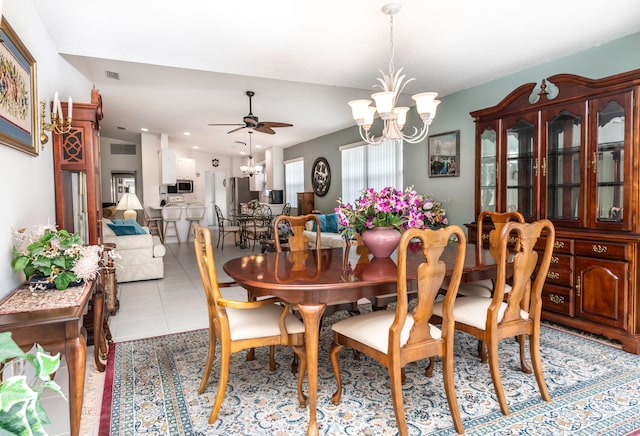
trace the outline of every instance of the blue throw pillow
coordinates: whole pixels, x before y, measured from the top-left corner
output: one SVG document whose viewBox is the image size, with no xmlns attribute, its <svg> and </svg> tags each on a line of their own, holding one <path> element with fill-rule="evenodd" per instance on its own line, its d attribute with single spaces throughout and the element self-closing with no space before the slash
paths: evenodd
<svg viewBox="0 0 640 436">
<path fill-rule="evenodd" d="M 320 222 L 320 230 L 321 232 L 326 231 L 326 215 L 322 214 L 318 214 L 315 216 L 317 216 Z M 314 220 L 313 224 L 313 228 L 312 231 L 314 232 L 318 231 L 316 229 L 316 223 Z"/>
<path fill-rule="evenodd" d="M 338 233 L 338 218 L 336 213 L 332 213 L 334 214 L 327 214 L 326 217 L 326 232 L 337 233 Z"/>
<path fill-rule="evenodd" d="M 113 222 L 107 224 L 114 232 L 118 236 L 133 235 L 142 234 L 146 234 L 145 230 L 136 222 L 133 220 L 113 220 Z"/>
</svg>

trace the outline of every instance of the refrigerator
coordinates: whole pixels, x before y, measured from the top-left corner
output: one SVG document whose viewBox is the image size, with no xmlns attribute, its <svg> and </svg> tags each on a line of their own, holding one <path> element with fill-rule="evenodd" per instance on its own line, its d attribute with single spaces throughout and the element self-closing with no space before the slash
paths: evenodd
<svg viewBox="0 0 640 436">
<path fill-rule="evenodd" d="M 251 200 L 251 194 L 249 184 L 249 177 L 230 177 L 230 191 L 229 218 L 235 220 L 235 217 L 241 213 L 240 204 L 248 202 Z"/>
</svg>

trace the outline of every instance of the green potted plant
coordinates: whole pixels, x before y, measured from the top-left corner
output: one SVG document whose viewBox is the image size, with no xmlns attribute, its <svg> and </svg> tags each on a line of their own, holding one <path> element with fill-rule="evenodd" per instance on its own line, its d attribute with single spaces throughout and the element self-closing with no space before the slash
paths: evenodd
<svg viewBox="0 0 640 436">
<path fill-rule="evenodd" d="M 82 246 L 83 242 L 78 234 L 72 234 L 65 230 L 57 230 L 53 225 L 44 225 L 31 230 L 21 229 L 14 232 L 14 241 L 12 263 L 13 271 L 23 271 L 27 280 L 32 281 L 32 288 L 38 289 L 52 287 L 59 289 L 66 289 L 71 283 L 94 279 L 98 272 L 102 249 L 98 246 Z M 34 281 L 35 276 L 42 279 L 38 282 Z"/>
<path fill-rule="evenodd" d="M 65 398 L 60 388 L 51 378 L 51 374 L 58 370 L 60 363 L 60 354 L 52 356 L 44 351 L 40 345 L 36 344 L 35 354 L 23 352 L 12 338 L 11 332 L 2 332 L 0 336 L 0 364 L 2 364 L 2 380 L 0 384 L 0 434 L 25 435 L 47 435 L 42 425 L 51 423 L 41 404 L 41 396 L 44 389 L 49 389 Z M 24 373 L 24 364 L 21 373 L 8 377 L 4 374 L 8 367 L 17 368 L 19 362 L 31 364 L 36 372 L 33 378 L 29 383 Z M 15 362 L 15 365 L 8 365 L 9 361 Z"/>
</svg>

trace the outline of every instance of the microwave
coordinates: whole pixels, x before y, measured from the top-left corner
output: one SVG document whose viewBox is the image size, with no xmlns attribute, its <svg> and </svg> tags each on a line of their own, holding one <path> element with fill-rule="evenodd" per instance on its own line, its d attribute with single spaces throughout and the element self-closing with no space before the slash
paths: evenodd
<svg viewBox="0 0 640 436">
<path fill-rule="evenodd" d="M 175 184 L 167 185 L 167 194 L 174 194 L 193 193 L 193 180 L 183 179 L 178 179 Z"/>
</svg>

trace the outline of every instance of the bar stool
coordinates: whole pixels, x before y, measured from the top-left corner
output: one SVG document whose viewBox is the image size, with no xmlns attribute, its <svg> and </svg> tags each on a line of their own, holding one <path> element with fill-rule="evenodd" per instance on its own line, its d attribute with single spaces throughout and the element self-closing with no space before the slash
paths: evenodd
<svg viewBox="0 0 640 436">
<path fill-rule="evenodd" d="M 161 215 L 159 216 L 155 213 L 148 207 L 144 207 L 144 213 L 145 221 L 151 235 L 157 234 L 159 237 L 162 243 L 164 243 L 164 238 L 162 224 L 163 219 Z"/>
<path fill-rule="evenodd" d="M 182 214 L 182 207 L 169 206 L 165 206 L 162 210 L 162 216 L 164 223 L 164 237 L 165 241 L 169 236 L 176 236 L 180 244 L 181 242 L 178 230 L 177 223 L 180 219 Z M 169 235 L 169 231 L 172 226 L 174 231 L 174 235 Z"/>
<path fill-rule="evenodd" d="M 187 235 L 187 242 L 189 241 L 189 237 L 193 234 L 191 231 L 194 223 L 200 224 L 200 221 L 204 218 L 205 212 L 205 208 L 203 204 L 197 203 L 193 203 L 188 205 L 185 212 L 186 214 L 186 218 L 189 224 Z"/>
</svg>

